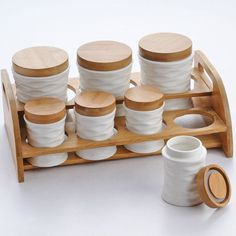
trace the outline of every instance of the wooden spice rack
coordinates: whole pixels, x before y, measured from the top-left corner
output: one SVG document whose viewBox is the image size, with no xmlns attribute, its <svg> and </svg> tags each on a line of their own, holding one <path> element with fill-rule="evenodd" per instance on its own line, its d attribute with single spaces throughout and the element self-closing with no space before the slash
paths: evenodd
<svg viewBox="0 0 236 236">
<path fill-rule="evenodd" d="M 134 157 L 141 157 L 160 154 L 160 151 L 152 154 L 140 154 L 131 152 L 125 149 L 122 145 L 146 141 L 162 139 L 166 140 L 177 135 L 190 135 L 195 136 L 201 139 L 206 148 L 222 148 L 227 157 L 232 157 L 233 153 L 233 146 L 231 120 L 229 107 L 227 97 L 223 83 L 217 71 L 201 51 L 196 51 L 194 57 L 194 66 L 191 77 L 194 81 L 194 87 L 190 92 L 175 94 L 165 94 L 165 99 L 180 98 L 191 98 L 193 102 L 194 107 L 186 110 L 166 111 L 163 115 L 163 119 L 166 126 L 164 130 L 160 133 L 151 135 L 139 135 L 126 130 L 124 117 L 117 117 L 115 120 L 115 126 L 118 131 L 116 135 L 109 139 L 104 141 L 92 141 L 79 138 L 74 132 L 72 126 L 72 122 L 67 123 L 66 128 L 66 133 L 68 137 L 62 145 L 52 148 L 38 148 L 30 146 L 26 140 L 26 132 L 25 123 L 23 119 L 24 111 L 24 104 L 20 103 L 16 98 L 14 84 L 11 84 L 6 70 L 2 70 L 1 74 L 4 117 L 6 130 L 17 170 L 18 179 L 19 183 L 24 181 L 24 171 L 36 169 L 39 167 L 33 166 L 27 162 L 27 158 L 42 155 L 56 153 L 69 152 L 69 159 L 60 166 L 86 163 L 94 161 L 85 160 L 75 155 L 75 151 L 85 149 L 107 146 L 117 145 L 118 149 L 117 153 L 107 160 L 122 159 Z M 208 117 L 211 121 L 206 127 L 194 129 L 185 128 L 179 126 L 174 122 L 175 118 L 187 114 L 199 114 Z M 75 92 L 78 85 L 78 78 L 69 79 L 68 88 Z M 132 83 L 135 85 L 139 84 L 139 73 L 132 73 Z M 73 99 L 66 104 L 67 109 L 73 109 L 74 103 Z"/>
</svg>

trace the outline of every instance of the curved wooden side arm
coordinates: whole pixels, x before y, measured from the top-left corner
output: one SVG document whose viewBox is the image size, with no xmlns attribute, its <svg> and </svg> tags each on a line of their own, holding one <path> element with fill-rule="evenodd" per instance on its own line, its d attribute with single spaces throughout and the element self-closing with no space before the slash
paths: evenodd
<svg viewBox="0 0 236 236">
<path fill-rule="evenodd" d="M 223 82 L 219 74 L 215 68 L 201 51 L 197 50 L 195 53 L 194 60 L 194 66 L 197 70 L 198 69 L 205 81 L 208 85 L 209 87 L 212 86 L 212 95 L 210 98 L 210 103 L 213 108 L 220 117 L 225 123 L 227 127 L 227 131 L 223 133 L 220 134 L 220 137 L 222 144 L 223 149 L 227 157 L 232 157 L 233 155 L 233 144 L 232 127 L 230 111 L 226 92 L 224 86 Z M 207 74 L 211 80 L 211 83 L 209 80 L 206 75 Z"/>
<path fill-rule="evenodd" d="M 4 118 L 6 131 L 7 133 L 9 142 L 11 147 L 12 155 L 13 155 L 17 170 L 18 178 L 19 183 L 24 181 L 24 170 L 22 154 L 21 138 L 19 120 L 18 114 L 17 112 L 16 101 L 11 84 L 9 78 L 8 74 L 6 70 L 1 70 L 2 93 Z"/>
</svg>

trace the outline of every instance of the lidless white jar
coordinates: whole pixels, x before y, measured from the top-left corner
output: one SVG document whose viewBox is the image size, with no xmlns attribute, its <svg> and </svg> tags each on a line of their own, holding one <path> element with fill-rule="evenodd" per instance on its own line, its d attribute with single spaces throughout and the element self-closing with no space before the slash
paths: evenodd
<svg viewBox="0 0 236 236">
<path fill-rule="evenodd" d="M 164 103 L 162 100 L 163 96 L 158 89 L 147 86 L 140 86 L 129 89 L 126 93 L 124 102 L 125 114 L 126 126 L 129 131 L 142 135 L 149 135 L 161 132 L 163 124 L 162 123 L 162 118 Z M 157 140 L 153 141 L 147 141 L 138 143 L 134 143 L 125 145 L 125 148 L 133 152 L 140 153 L 152 153 L 160 150 L 164 145 L 164 140 Z"/>
<path fill-rule="evenodd" d="M 58 48 L 52 47 L 48 47 L 44 46 L 42 47 L 37 47 L 27 48 L 20 51 L 15 54 L 12 59 L 12 66 L 13 76 L 15 81 L 16 87 L 16 94 L 17 98 L 20 102 L 25 103 L 33 99 L 43 97 L 48 97 L 57 98 L 61 100 L 66 102 L 67 98 L 67 87 L 69 71 L 68 57 L 67 53 L 63 50 Z"/>
<path fill-rule="evenodd" d="M 97 41 L 82 45 L 78 50 L 77 53 L 78 71 L 79 69 L 80 78 L 79 76 L 80 83 L 79 87 L 81 91 L 94 90 L 106 92 L 114 95 L 116 98 L 118 100 L 123 98 L 126 91 L 130 85 L 130 80 L 132 65 L 132 52 L 130 48 L 126 45 L 122 43 L 111 41 Z M 116 116 L 124 116 L 123 104 L 117 104 L 116 109 Z"/>
<path fill-rule="evenodd" d="M 193 58 L 192 47 L 192 43 L 190 39 L 185 36 L 177 34 L 171 33 L 158 33 L 143 37 L 139 43 L 139 56 L 141 71 L 141 84 L 147 85 L 156 86 L 165 94 L 181 93 L 188 92 L 190 89 L 191 74 Z M 192 103 L 191 99 L 187 98 L 181 99 L 169 99 L 165 101 L 165 110 L 187 109 L 192 107 Z"/>
<path fill-rule="evenodd" d="M 164 158 L 164 182 L 162 194 L 162 197 L 167 203 L 178 206 L 193 206 L 201 203 L 202 201 L 197 190 L 196 176 L 200 169 L 205 166 L 205 161 L 207 152 L 206 149 L 202 144 L 200 140 L 194 137 L 190 136 L 177 136 L 167 141 L 166 146 L 162 150 L 162 154 Z"/>
</svg>

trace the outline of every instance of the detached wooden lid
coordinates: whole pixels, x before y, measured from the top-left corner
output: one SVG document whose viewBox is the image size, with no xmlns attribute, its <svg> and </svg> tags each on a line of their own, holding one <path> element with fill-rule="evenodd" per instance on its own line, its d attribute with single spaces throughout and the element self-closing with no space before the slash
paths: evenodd
<svg viewBox="0 0 236 236">
<path fill-rule="evenodd" d="M 65 103 L 59 99 L 46 97 L 41 97 L 43 98 L 39 98 L 28 101 L 24 106 L 25 114 L 26 119 L 33 123 L 41 124 L 45 124 L 54 123 L 64 118 L 66 114 Z"/>
<path fill-rule="evenodd" d="M 220 166 L 216 165 L 210 165 L 201 169 L 197 175 L 197 185 L 198 191 L 203 202 L 207 205 L 212 208 L 216 208 L 223 207 L 228 204 L 229 201 L 231 196 L 231 188 L 229 179 L 227 175 L 223 169 Z"/>
<path fill-rule="evenodd" d="M 75 99 L 75 108 L 76 112 L 82 115 L 89 116 L 102 116 L 110 113 L 113 112 L 116 106 L 116 102 L 115 97 L 111 94 L 105 92 L 93 91 L 85 91 L 78 94 Z"/>
<path fill-rule="evenodd" d="M 12 62 L 14 71 L 19 74 L 26 76 L 33 77 L 43 77 L 55 75 L 60 73 L 64 71 L 68 68 L 69 64 L 68 59 L 68 54 L 63 50 L 55 47 L 41 46 L 36 47 L 26 48 L 14 54 L 12 58 Z"/>
<path fill-rule="evenodd" d="M 192 54 L 192 41 L 187 37 L 186 36 L 174 33 L 158 33 L 154 34 L 148 35 L 142 38 L 139 42 L 139 54 L 144 58 L 154 61 L 167 62 L 181 60 L 186 58 Z"/>
<path fill-rule="evenodd" d="M 108 71 L 117 70 L 125 67 L 129 65 L 132 61 L 132 52 L 129 46 L 126 45 L 122 43 L 113 41 L 94 41 L 96 42 L 91 42 L 83 45 L 78 49 L 77 54 L 77 61 L 79 65 L 87 69 L 99 71 Z"/>
<path fill-rule="evenodd" d="M 128 89 L 124 96 L 124 102 L 126 106 L 127 107 L 133 110 L 142 111 L 149 111 L 154 110 L 160 108 L 163 104 L 163 95 L 157 87 L 153 87 L 144 85 L 140 86 L 138 86 Z"/>
</svg>

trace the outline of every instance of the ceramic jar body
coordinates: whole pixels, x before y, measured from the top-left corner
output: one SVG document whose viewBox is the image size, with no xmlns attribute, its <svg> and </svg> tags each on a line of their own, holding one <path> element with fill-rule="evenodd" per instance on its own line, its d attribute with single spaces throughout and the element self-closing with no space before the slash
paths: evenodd
<svg viewBox="0 0 236 236">
<path fill-rule="evenodd" d="M 26 76 L 19 74 L 14 71 L 13 70 L 13 75 L 15 80 L 16 88 L 16 93 L 17 99 L 21 102 L 26 103 L 26 102 L 35 98 L 46 97 L 50 97 L 57 98 L 63 101 L 67 101 L 67 87 L 69 71 L 69 67 L 66 70 L 59 74 L 54 75 L 45 77 L 32 77 Z"/>
<path fill-rule="evenodd" d="M 108 71 L 99 71 L 91 70 L 84 68 L 79 65 L 78 64 L 78 68 L 80 76 L 80 90 L 83 91 L 90 90 L 94 90 L 106 92 L 112 94 L 117 98 L 122 98 L 127 89 L 129 88 L 130 84 L 130 78 L 131 74 L 132 64 L 129 64 L 129 65 L 123 68 L 118 70 Z M 120 116 L 124 115 L 123 104 L 117 104 L 116 111 L 116 116 Z"/>
<path fill-rule="evenodd" d="M 191 71 L 192 67 L 193 55 L 191 55 L 183 60 L 167 62 L 152 61 L 142 57 L 143 56 L 139 56 L 141 71 L 141 83 L 145 85 L 157 86 L 164 94 L 178 93 L 190 91 Z M 165 101 L 165 110 L 186 109 L 192 107 L 191 99 L 187 99 L 171 99 Z"/>
<path fill-rule="evenodd" d="M 126 124 L 127 129 L 135 133 L 142 135 L 148 135 L 157 133 L 161 131 L 162 129 L 162 118 L 164 103 L 163 104 L 160 108 L 154 110 L 148 111 L 137 111 L 129 108 L 124 105 L 125 112 Z M 156 141 L 148 141 L 144 142 L 125 145 L 125 147 L 129 150 L 133 152 L 140 153 L 150 153 L 155 152 L 161 149 L 164 145 L 164 141 L 163 140 L 160 140 Z"/>
<path fill-rule="evenodd" d="M 201 141 L 196 138 L 189 136 L 176 136 L 168 141 L 166 145 L 162 150 L 162 154 L 164 157 L 164 183 L 163 187 L 162 198 L 168 203 L 178 206 L 192 206 L 202 203 L 201 199 L 197 190 L 196 175 L 201 168 L 205 166 L 206 153 L 207 153 L 205 148 L 202 144 Z"/>
<path fill-rule="evenodd" d="M 25 123 L 26 121 L 27 135 L 28 143 L 33 146 L 36 147 L 55 147 L 63 143 L 66 137 L 64 127 L 65 129 L 65 121 L 66 117 L 54 123 L 46 124 L 39 124 L 33 123 L 29 121 L 24 117 Z M 52 154 L 34 157 L 28 159 L 28 160 L 32 165 L 40 167 L 50 167 L 58 165 L 62 163 L 67 160 L 68 154 L 66 153 L 55 153 L 57 154 Z"/>
<path fill-rule="evenodd" d="M 76 123 L 76 127 L 77 135 L 81 138 L 96 141 L 100 141 L 108 139 L 112 137 L 116 132 L 114 128 L 114 124 L 115 110 L 113 112 L 102 116 L 85 116 L 75 112 Z M 110 157 L 116 153 L 116 146 L 111 146 L 107 147 L 102 147 L 96 148 L 77 151 L 76 154 L 81 157 L 88 160 L 100 160 L 105 159 Z"/>
</svg>

